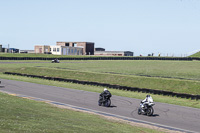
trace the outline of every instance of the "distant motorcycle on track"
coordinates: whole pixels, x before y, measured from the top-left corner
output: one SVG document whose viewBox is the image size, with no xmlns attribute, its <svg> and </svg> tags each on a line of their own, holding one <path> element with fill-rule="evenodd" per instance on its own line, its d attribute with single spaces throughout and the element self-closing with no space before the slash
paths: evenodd
<svg viewBox="0 0 200 133">
<path fill-rule="evenodd" d="M 57 59 L 55 59 L 51 61 L 53 62 L 51 63 L 59 63 L 61 62 Z"/>
</svg>

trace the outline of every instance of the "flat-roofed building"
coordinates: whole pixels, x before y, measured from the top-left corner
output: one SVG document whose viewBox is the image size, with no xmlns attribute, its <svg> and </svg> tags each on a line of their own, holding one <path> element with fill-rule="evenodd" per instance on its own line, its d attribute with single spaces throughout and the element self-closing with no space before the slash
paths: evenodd
<svg viewBox="0 0 200 133">
<path fill-rule="evenodd" d="M 50 52 L 54 55 L 82 55 L 83 53 L 83 49 L 79 47 L 64 46 L 50 46 Z"/>
<path fill-rule="evenodd" d="M 83 53 L 81 54 L 86 55 L 94 55 L 94 43 L 92 42 L 57 42 L 58 43 L 55 45 L 59 46 L 64 46 L 75 47 L 79 47 L 83 48 Z"/>
<path fill-rule="evenodd" d="M 95 50 L 94 55 L 99 56 L 133 56 L 133 52 L 129 51 L 96 51 Z"/>
</svg>

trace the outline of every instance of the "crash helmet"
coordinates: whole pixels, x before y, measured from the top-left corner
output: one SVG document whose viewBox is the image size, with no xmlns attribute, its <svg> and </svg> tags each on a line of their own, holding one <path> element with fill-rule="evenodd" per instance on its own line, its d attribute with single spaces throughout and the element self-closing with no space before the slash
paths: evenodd
<svg viewBox="0 0 200 133">
<path fill-rule="evenodd" d="M 145 96 L 148 97 L 150 97 L 150 95 Z"/>
<path fill-rule="evenodd" d="M 104 91 L 108 90 L 106 89 L 108 88 L 104 88 Z"/>
</svg>

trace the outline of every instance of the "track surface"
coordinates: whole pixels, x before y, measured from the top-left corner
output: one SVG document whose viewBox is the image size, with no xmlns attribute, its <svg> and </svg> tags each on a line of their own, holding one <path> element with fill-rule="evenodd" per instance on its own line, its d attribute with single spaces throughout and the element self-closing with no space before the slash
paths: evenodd
<svg viewBox="0 0 200 133">
<path fill-rule="evenodd" d="M 1 86 L 4 86 L 4 88 L 0 88 L 0 91 L 4 91 L 16 94 L 20 94 L 33 97 L 49 100 L 72 105 L 93 110 L 95 110 L 108 113 L 122 116 L 128 118 L 133 118 L 139 120 L 168 126 L 169 127 L 173 127 L 184 130 L 187 132 L 200 132 L 200 109 L 179 106 L 155 102 L 154 111 L 154 116 L 149 117 L 142 115 L 137 115 L 137 109 L 141 100 L 140 99 L 136 99 L 117 96 L 111 96 L 112 106 L 108 108 L 99 106 L 98 107 L 97 102 L 99 97 L 99 93 L 83 91 L 79 90 L 64 88 L 37 84 L 10 80 L 0 79 L 1 83 Z"/>
</svg>

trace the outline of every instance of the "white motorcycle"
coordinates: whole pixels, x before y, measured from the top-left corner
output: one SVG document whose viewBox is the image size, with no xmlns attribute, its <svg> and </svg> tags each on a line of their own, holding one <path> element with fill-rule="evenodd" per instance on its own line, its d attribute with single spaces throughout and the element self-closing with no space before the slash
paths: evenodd
<svg viewBox="0 0 200 133">
<path fill-rule="evenodd" d="M 156 104 L 152 102 L 148 103 L 145 103 L 144 106 L 142 102 L 141 101 L 140 106 L 138 109 L 138 115 L 139 115 L 143 114 L 148 116 L 152 116 L 154 112 L 153 106 Z"/>
<path fill-rule="evenodd" d="M 53 62 L 51 63 L 59 63 L 61 62 L 57 59 L 55 59 L 51 61 Z"/>
</svg>

